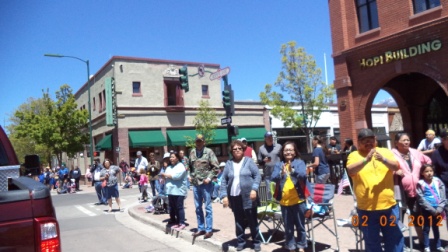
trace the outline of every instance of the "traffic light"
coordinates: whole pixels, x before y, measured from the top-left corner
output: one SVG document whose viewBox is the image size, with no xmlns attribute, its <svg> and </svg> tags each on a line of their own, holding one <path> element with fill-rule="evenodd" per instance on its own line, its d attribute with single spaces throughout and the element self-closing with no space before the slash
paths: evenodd
<svg viewBox="0 0 448 252">
<path fill-rule="evenodd" d="M 181 75 L 179 79 L 181 85 L 181 89 L 185 90 L 185 92 L 188 92 L 189 90 L 188 74 L 188 70 L 186 65 L 183 66 L 183 67 L 179 69 L 179 74 Z"/>
<path fill-rule="evenodd" d="M 226 116 L 228 116 L 228 117 L 232 115 L 231 111 L 232 103 L 233 102 L 231 98 L 232 94 L 231 86 L 229 85 L 225 85 L 224 87 L 224 91 L 222 91 L 222 100 L 223 106 L 226 112 Z"/>
<path fill-rule="evenodd" d="M 239 132 L 239 130 L 238 126 L 232 126 L 228 127 L 228 135 L 233 136 L 238 136 Z"/>
<path fill-rule="evenodd" d="M 100 152 L 99 151 L 95 151 L 93 154 L 94 157 L 99 157 L 100 156 Z"/>
</svg>

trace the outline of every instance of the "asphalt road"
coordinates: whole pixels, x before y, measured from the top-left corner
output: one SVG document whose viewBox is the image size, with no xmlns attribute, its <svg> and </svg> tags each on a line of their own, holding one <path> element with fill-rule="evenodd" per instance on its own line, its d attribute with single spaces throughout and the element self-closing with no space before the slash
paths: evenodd
<svg viewBox="0 0 448 252">
<path fill-rule="evenodd" d="M 120 190 L 120 197 L 124 211 L 121 212 L 117 211 L 110 213 L 106 213 L 107 206 L 97 206 L 93 204 L 97 201 L 96 195 L 90 188 L 79 193 L 62 195 L 52 194 L 52 198 L 60 226 L 62 246 L 62 251 L 66 252 L 91 251 L 187 251 L 189 247 L 198 252 L 207 251 L 183 240 L 166 234 L 160 230 L 146 224 L 142 224 L 127 213 L 127 208 L 134 206 L 138 203 L 137 198 L 139 194 L 137 189 Z M 117 208 L 116 203 L 112 208 Z"/>
</svg>

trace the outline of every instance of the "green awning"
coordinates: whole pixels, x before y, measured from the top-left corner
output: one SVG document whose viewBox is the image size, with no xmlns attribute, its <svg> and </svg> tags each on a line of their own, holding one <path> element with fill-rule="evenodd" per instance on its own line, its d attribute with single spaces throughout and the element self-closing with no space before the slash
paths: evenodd
<svg viewBox="0 0 448 252">
<path fill-rule="evenodd" d="M 225 129 L 217 129 L 215 130 L 215 134 L 212 145 L 213 144 L 215 144 L 228 143 L 227 128 L 223 128 Z"/>
<path fill-rule="evenodd" d="M 167 130 L 167 138 L 168 146 L 185 146 L 188 139 L 190 138 L 194 140 L 194 139 L 196 135 L 196 130 Z"/>
<path fill-rule="evenodd" d="M 108 135 L 107 135 L 98 142 L 96 146 L 95 145 L 96 150 L 111 150 L 112 148 L 112 135 L 110 134 Z"/>
<path fill-rule="evenodd" d="M 265 134 L 267 130 L 263 127 L 255 127 L 253 128 L 239 128 L 239 133 L 237 137 L 240 138 L 246 138 L 248 142 L 260 141 L 264 141 L 264 134 Z"/>
<path fill-rule="evenodd" d="M 197 133 L 196 130 L 167 130 L 168 146 L 185 146 L 188 139 L 188 138 L 195 139 Z M 212 144 L 228 143 L 227 142 L 227 129 L 216 129 L 214 138 Z"/>
<path fill-rule="evenodd" d="M 129 146 L 134 148 L 139 147 L 150 147 L 165 146 L 167 142 L 165 138 L 160 130 L 147 130 L 143 131 L 129 131 Z"/>
</svg>

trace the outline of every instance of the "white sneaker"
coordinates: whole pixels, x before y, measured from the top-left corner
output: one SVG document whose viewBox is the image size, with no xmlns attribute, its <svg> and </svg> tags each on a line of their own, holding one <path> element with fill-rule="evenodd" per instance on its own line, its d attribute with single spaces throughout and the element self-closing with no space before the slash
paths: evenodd
<svg viewBox="0 0 448 252">
<path fill-rule="evenodd" d="M 146 207 L 146 211 L 149 213 L 152 213 L 154 210 L 154 206 L 150 205 L 151 206 Z"/>
<path fill-rule="evenodd" d="M 220 201 L 220 199 L 219 198 L 215 198 L 213 201 L 213 203 L 216 203 Z"/>
<path fill-rule="evenodd" d="M 445 252 L 446 252 L 445 248 L 441 247 L 440 247 L 436 249 L 438 250 L 436 251 Z"/>
<path fill-rule="evenodd" d="M 430 248 L 424 248 L 424 252 L 430 252 Z"/>
</svg>

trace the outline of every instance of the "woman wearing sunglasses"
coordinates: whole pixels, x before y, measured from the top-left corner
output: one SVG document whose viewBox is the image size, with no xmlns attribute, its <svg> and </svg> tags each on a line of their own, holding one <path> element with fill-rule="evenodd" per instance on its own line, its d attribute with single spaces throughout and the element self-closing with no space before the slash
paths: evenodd
<svg viewBox="0 0 448 252">
<path fill-rule="evenodd" d="M 281 161 L 276 164 L 273 171 L 271 179 L 278 184 L 278 193 L 274 196 L 280 203 L 283 220 L 285 224 L 285 245 L 289 250 L 289 251 L 295 252 L 297 248 L 299 252 L 304 252 L 307 246 L 305 226 L 305 213 L 307 209 L 306 206 L 305 189 L 307 181 L 306 168 L 304 161 L 300 159 L 300 154 L 295 143 L 288 140 L 283 146 L 281 152 Z M 294 233 L 295 228 L 297 231 L 297 238 L 295 238 Z"/>
<path fill-rule="evenodd" d="M 261 241 L 258 234 L 259 233 L 259 229 L 257 217 L 258 195 L 257 196 L 258 189 L 261 179 L 258 168 L 251 158 L 244 157 L 243 144 L 240 140 L 232 141 L 231 148 L 233 159 L 228 161 L 225 166 L 221 180 L 221 186 L 220 190 L 223 204 L 224 207 L 230 207 L 234 215 L 237 240 L 238 244 L 237 251 L 244 250 L 246 243 L 244 230 L 249 226 L 250 230 L 255 252 L 256 251 L 261 251 Z"/>
</svg>

